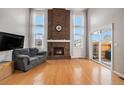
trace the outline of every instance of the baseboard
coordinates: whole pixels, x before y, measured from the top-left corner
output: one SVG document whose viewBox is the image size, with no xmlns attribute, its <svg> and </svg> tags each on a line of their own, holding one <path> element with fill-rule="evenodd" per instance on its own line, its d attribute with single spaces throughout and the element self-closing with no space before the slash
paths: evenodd
<svg viewBox="0 0 124 93">
<path fill-rule="evenodd" d="M 124 78 L 124 75 L 123 75 L 120 73 L 116 71 L 113 71 L 113 73 L 114 73 L 123 78 Z"/>
<path fill-rule="evenodd" d="M 71 58 L 83 58 L 82 56 L 78 57 L 80 56 L 71 56 Z M 84 58 L 84 59 L 85 59 L 86 58 Z"/>
</svg>

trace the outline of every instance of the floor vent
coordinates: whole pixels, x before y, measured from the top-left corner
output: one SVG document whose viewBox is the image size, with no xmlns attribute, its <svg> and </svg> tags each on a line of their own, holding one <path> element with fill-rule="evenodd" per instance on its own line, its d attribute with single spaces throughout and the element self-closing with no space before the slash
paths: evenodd
<svg viewBox="0 0 124 93">
<path fill-rule="evenodd" d="M 124 78 L 122 77 L 118 77 L 123 80 L 124 80 Z"/>
</svg>

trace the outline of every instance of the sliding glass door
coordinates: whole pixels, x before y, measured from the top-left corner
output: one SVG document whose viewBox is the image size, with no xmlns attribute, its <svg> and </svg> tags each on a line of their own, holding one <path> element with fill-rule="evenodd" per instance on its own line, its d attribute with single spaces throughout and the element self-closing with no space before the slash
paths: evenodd
<svg viewBox="0 0 124 93">
<path fill-rule="evenodd" d="M 108 29 L 104 30 L 102 30 L 101 33 L 101 54 L 102 62 L 105 66 L 106 65 L 110 67 L 111 65 L 111 52 L 112 48 L 111 50 L 112 42 L 112 31 Z"/>
<path fill-rule="evenodd" d="M 91 45 L 92 47 L 91 46 L 92 50 L 91 48 L 92 52 L 92 58 L 94 61 L 104 65 L 110 68 L 112 64 L 112 25 L 108 25 L 108 26 L 103 27 L 97 30 L 98 31 L 94 31 L 90 34 L 91 40 Z"/>
</svg>

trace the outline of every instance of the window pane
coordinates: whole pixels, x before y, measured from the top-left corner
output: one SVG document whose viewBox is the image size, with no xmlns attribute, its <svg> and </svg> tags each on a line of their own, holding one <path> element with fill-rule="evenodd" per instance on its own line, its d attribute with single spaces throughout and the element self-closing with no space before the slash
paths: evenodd
<svg viewBox="0 0 124 93">
<path fill-rule="evenodd" d="M 75 47 L 80 46 L 81 46 L 81 36 L 79 35 L 75 35 L 74 40 L 74 45 Z"/>
<path fill-rule="evenodd" d="M 42 39 L 43 37 L 43 35 L 41 34 L 35 34 L 35 39 Z"/>
<path fill-rule="evenodd" d="M 97 61 L 99 60 L 99 45 L 100 37 L 99 32 L 94 32 L 94 34 L 93 32 L 91 36 L 92 42 L 92 48 L 93 50 L 92 49 L 93 55 L 93 59 Z"/>
<path fill-rule="evenodd" d="M 83 32 L 83 30 L 85 29 L 77 27 L 73 30 L 75 30 L 74 33 L 74 34 L 83 35 L 84 30 Z"/>
<path fill-rule="evenodd" d="M 35 25 L 43 25 L 43 16 L 36 16 L 35 19 Z"/>
<path fill-rule="evenodd" d="M 82 20 L 83 22 L 82 17 L 83 16 L 75 16 L 74 25 L 78 25 L 81 26 L 82 24 Z"/>
<path fill-rule="evenodd" d="M 81 43 L 82 39 L 81 41 L 82 37 L 82 28 L 75 28 L 74 35 L 74 46 L 76 47 L 81 46 Z"/>
<path fill-rule="evenodd" d="M 74 40 L 80 40 L 81 38 L 81 36 L 76 34 L 74 38 Z"/>
<path fill-rule="evenodd" d="M 106 41 L 111 42 L 111 31 L 102 31 L 102 41 L 106 42 L 104 41 L 108 42 Z"/>
<path fill-rule="evenodd" d="M 37 35 L 36 33 L 35 38 L 35 47 L 40 48 L 44 47 L 43 46 L 43 35 Z"/>
<path fill-rule="evenodd" d="M 109 66 L 111 65 L 111 35 L 112 35 L 111 31 L 102 31 L 101 35 L 102 35 L 101 49 L 101 53 L 102 61 L 103 63 Z"/>
<path fill-rule="evenodd" d="M 99 37 L 99 32 L 94 32 L 92 36 L 93 37 L 91 37 L 93 42 L 99 42 L 100 38 Z"/>
<path fill-rule="evenodd" d="M 44 30 L 43 27 L 34 27 L 34 29 L 33 33 L 36 34 L 44 34 Z"/>
<path fill-rule="evenodd" d="M 43 48 L 43 44 L 44 32 L 44 28 L 42 27 L 34 27 L 34 32 L 33 30 L 34 34 L 35 43 L 35 47 L 38 47 L 36 48 L 42 49 Z"/>
</svg>

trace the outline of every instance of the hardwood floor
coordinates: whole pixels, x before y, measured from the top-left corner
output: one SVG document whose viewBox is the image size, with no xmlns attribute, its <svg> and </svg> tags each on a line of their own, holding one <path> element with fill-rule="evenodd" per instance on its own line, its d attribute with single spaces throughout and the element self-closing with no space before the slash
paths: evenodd
<svg viewBox="0 0 124 93">
<path fill-rule="evenodd" d="M 60 60 L 46 60 L 48 61 L 35 67 L 27 72 L 25 72 L 17 71 L 16 69 L 15 73 L 7 78 L 0 81 L 0 84 L 8 85 L 15 84 L 24 85 L 24 84 L 28 85 L 35 84 L 55 85 L 69 85 L 76 84 L 80 85 L 84 84 L 88 85 L 93 84 L 105 84 L 103 85 L 110 84 L 124 84 L 124 80 L 122 80 L 116 75 L 111 73 L 111 71 L 104 67 L 96 63 L 92 62 L 88 61 L 90 60 L 80 59 L 64 59 Z"/>
</svg>

